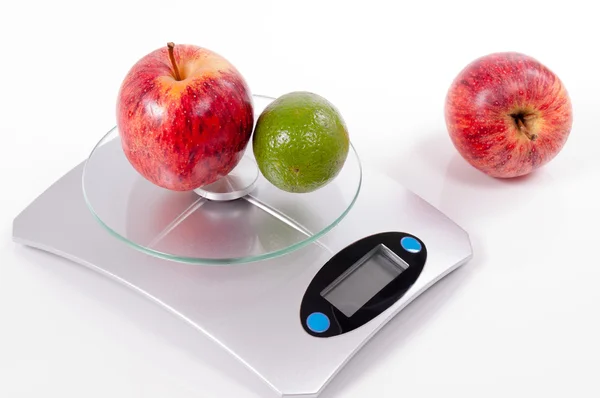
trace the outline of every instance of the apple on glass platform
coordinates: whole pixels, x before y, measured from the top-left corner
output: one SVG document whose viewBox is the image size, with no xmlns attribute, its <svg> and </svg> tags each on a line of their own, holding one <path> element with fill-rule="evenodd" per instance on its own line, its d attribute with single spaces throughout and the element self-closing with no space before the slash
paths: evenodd
<svg viewBox="0 0 600 398">
<path fill-rule="evenodd" d="M 160 48 L 145 56 L 133 66 L 123 81 L 118 97 L 117 110 L 117 124 L 126 156 L 136 170 L 156 185 L 172 190 L 191 190 L 210 184 L 227 175 L 241 160 L 252 133 L 254 121 L 252 98 L 249 87 L 239 71 L 223 57 L 210 50 L 192 45 L 176 45 L 169 43 L 167 48 Z"/>
</svg>

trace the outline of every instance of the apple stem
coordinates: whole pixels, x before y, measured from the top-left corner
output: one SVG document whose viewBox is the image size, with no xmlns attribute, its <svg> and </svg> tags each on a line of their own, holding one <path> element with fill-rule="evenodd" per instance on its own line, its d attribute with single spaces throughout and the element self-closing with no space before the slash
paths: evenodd
<svg viewBox="0 0 600 398">
<path fill-rule="evenodd" d="M 517 125 L 520 131 L 528 137 L 531 141 L 535 141 L 537 139 L 537 135 L 536 134 L 532 134 L 527 127 L 524 121 L 525 121 L 532 118 L 529 114 L 528 116 L 522 117 L 517 117 L 516 119 Z"/>
<path fill-rule="evenodd" d="M 173 42 L 170 42 L 166 45 L 168 46 L 169 54 L 170 59 L 173 67 L 176 80 L 180 82 L 181 78 L 174 55 L 174 46 L 175 46 Z"/>
</svg>

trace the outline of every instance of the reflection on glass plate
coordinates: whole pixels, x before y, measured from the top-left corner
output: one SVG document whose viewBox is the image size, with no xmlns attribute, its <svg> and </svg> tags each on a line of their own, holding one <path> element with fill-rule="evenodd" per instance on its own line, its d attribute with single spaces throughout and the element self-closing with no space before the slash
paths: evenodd
<svg viewBox="0 0 600 398">
<path fill-rule="evenodd" d="M 359 159 L 352 145 L 345 165 L 338 176 L 328 185 L 311 193 L 295 194 L 282 191 L 272 185 L 259 172 L 255 185 L 249 193 L 237 200 L 213 201 L 194 192 L 176 192 L 159 187 L 146 180 L 130 165 L 121 148 L 118 130 L 114 128 L 97 144 L 85 165 L 82 184 L 87 205 L 100 223 L 112 234 L 137 249 L 156 256 L 176 261 L 201 264 L 230 264 L 256 261 L 285 254 L 311 243 L 332 229 L 350 210 L 360 191 L 362 173 Z M 255 119 L 273 98 L 255 96 Z M 246 162 L 254 162 L 250 144 L 246 153 Z M 250 170 L 237 170 L 250 176 L 255 172 Z M 211 189 L 219 191 L 218 184 Z"/>
</svg>

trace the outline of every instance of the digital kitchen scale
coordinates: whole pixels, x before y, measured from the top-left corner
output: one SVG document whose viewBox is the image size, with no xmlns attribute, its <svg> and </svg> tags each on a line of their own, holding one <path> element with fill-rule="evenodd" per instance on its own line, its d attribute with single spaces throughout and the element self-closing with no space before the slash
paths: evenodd
<svg viewBox="0 0 600 398">
<path fill-rule="evenodd" d="M 258 173 L 250 149 L 238 167 L 223 180 L 193 192 L 172 192 L 153 185 L 135 171 L 124 156 L 116 127 L 101 140 L 89 157 L 46 190 L 14 220 L 13 240 L 59 255 L 119 281 L 171 311 L 235 357 L 280 396 L 317 397 L 337 373 L 372 336 L 416 297 L 473 256 L 468 234 L 438 210 L 385 175 L 363 169 L 353 147 L 342 170 L 333 182 L 313 193 L 290 194 L 273 187 Z M 255 96 L 255 116 L 259 115 L 272 98 Z"/>
</svg>

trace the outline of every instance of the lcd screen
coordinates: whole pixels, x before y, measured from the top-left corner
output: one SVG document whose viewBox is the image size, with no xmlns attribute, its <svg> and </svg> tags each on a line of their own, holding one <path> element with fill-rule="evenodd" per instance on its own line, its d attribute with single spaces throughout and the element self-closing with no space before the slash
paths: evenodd
<svg viewBox="0 0 600 398">
<path fill-rule="evenodd" d="M 362 307 L 373 297 L 400 274 L 408 268 L 408 264 L 383 244 L 379 244 L 348 269 L 321 293 L 323 297 L 349 318 Z"/>
</svg>

